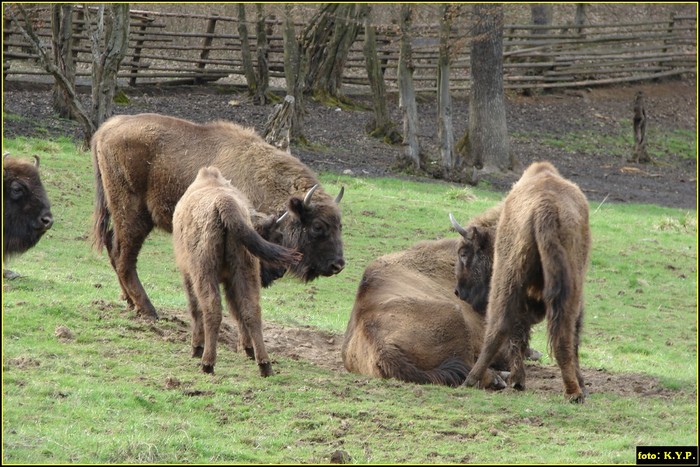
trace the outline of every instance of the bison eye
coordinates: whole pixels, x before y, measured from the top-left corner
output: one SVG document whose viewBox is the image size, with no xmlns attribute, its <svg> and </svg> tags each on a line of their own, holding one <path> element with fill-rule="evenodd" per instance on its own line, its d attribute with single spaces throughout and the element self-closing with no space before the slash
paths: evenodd
<svg viewBox="0 0 700 467">
<path fill-rule="evenodd" d="M 24 195 L 25 191 L 25 187 L 20 183 L 16 181 L 11 184 L 11 186 L 10 195 L 13 200 L 17 200 L 19 199 Z"/>
</svg>

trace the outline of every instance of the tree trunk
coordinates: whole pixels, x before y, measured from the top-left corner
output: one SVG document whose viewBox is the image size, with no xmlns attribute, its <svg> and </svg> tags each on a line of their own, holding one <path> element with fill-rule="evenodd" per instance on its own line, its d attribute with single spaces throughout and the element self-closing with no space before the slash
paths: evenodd
<svg viewBox="0 0 700 467">
<path fill-rule="evenodd" d="M 250 49 L 245 8 L 245 3 L 238 3 L 238 31 L 241 44 L 241 49 L 242 63 L 248 89 L 248 93 L 252 96 L 256 94 L 257 82 Z"/>
<path fill-rule="evenodd" d="M 92 75 L 92 99 L 93 111 L 92 120 L 95 128 L 99 127 L 112 113 L 117 85 L 117 73 L 128 48 L 129 24 L 130 20 L 129 9 L 129 4 L 116 3 L 116 4 L 99 5 L 94 31 L 91 27 L 92 51 L 93 58 Z M 85 17 L 88 24 L 93 25 L 87 8 L 85 8 Z M 90 141 L 92 134 L 85 140 Z"/>
<path fill-rule="evenodd" d="M 576 10 L 575 15 L 574 24 L 577 28 L 576 29 L 576 34 L 582 35 L 583 31 L 583 27 L 586 23 L 586 16 L 587 18 L 586 9 L 587 4 L 583 3 L 576 3 Z"/>
<path fill-rule="evenodd" d="M 403 143 L 405 147 L 403 154 L 399 156 L 399 166 L 411 166 L 416 169 L 421 168 L 421 155 L 420 146 L 417 135 L 418 127 L 417 108 L 413 80 L 414 65 L 412 59 L 411 41 L 412 37 L 410 30 L 412 18 L 412 4 L 402 4 L 400 12 L 400 48 L 398 70 L 399 98 L 399 106 L 403 114 Z"/>
<path fill-rule="evenodd" d="M 323 5 L 310 22 L 303 35 L 302 48 L 308 62 L 308 72 L 306 76 L 305 93 L 314 95 L 319 100 L 333 99 L 338 100 L 343 100 L 340 92 L 342 76 L 350 49 L 358 34 L 363 15 L 366 10 L 365 5 L 352 3 L 338 4 L 331 4 Z"/>
<path fill-rule="evenodd" d="M 295 100 L 293 96 L 287 95 L 282 104 L 277 104 L 274 109 L 273 113 L 269 116 L 264 129 L 263 136 L 265 141 L 280 149 L 289 152 L 291 128 L 294 114 Z"/>
<path fill-rule="evenodd" d="M 441 10 L 442 20 L 440 24 L 439 38 L 440 42 L 438 60 L 437 96 L 438 116 L 438 140 L 443 169 L 444 178 L 448 179 L 452 178 L 452 174 L 459 168 L 459 158 L 454 149 L 454 138 L 452 118 L 452 107 L 449 82 L 450 68 L 450 33 L 453 20 L 458 13 L 459 5 L 441 4 Z"/>
<path fill-rule="evenodd" d="M 532 24 L 538 26 L 543 26 L 550 25 L 552 21 L 553 12 L 552 11 L 552 4 L 531 4 L 531 12 Z M 549 29 L 533 29 L 531 34 L 545 34 L 549 33 Z"/>
<path fill-rule="evenodd" d="M 503 8 L 501 4 L 474 4 L 474 35 L 471 48 L 470 62 L 472 78 L 471 94 L 469 105 L 469 144 L 468 165 L 488 171 L 497 170 L 501 171 L 514 170 L 516 163 L 515 157 L 509 154 L 509 148 L 503 85 Z"/>
<path fill-rule="evenodd" d="M 287 95 L 293 97 L 295 101 L 293 108 L 293 114 L 291 118 L 290 139 L 293 143 L 303 139 L 303 96 L 304 70 L 303 57 L 300 51 L 300 45 L 297 39 L 292 14 L 292 5 L 287 3 L 284 8 L 285 14 L 285 22 L 283 31 L 284 51 L 284 67 Z"/>
<path fill-rule="evenodd" d="M 264 5 L 258 3 L 256 6 L 257 19 L 256 26 L 257 50 L 257 87 L 253 101 L 257 105 L 265 105 L 268 101 L 267 94 L 269 87 L 268 52 L 269 48 L 265 22 Z"/>
<path fill-rule="evenodd" d="M 75 64 L 72 47 L 73 43 L 73 23 L 72 18 L 73 10 L 73 6 L 69 4 L 51 4 L 52 22 L 52 38 L 53 56 L 54 62 L 59 70 L 74 87 L 75 84 Z M 74 119 L 76 118 L 71 109 L 69 98 L 56 80 L 54 83 L 52 97 L 52 105 L 55 112 L 62 118 Z"/>
<path fill-rule="evenodd" d="M 643 93 L 640 91 L 636 93 L 634 105 L 633 127 L 634 135 L 634 147 L 632 156 L 629 160 L 630 162 L 645 163 L 651 162 L 651 159 L 646 150 L 646 115 L 644 103 Z"/>
<path fill-rule="evenodd" d="M 395 123 L 391 120 L 386 103 L 386 95 L 384 78 L 377 55 L 376 33 L 374 25 L 372 23 L 372 7 L 368 4 L 365 19 L 365 43 L 363 49 L 368 76 L 368 80 L 372 91 L 373 99 L 374 118 L 366 128 L 368 133 L 373 137 L 384 138 L 385 142 L 392 144 L 398 143 L 401 139 L 401 135 L 397 132 Z"/>
</svg>

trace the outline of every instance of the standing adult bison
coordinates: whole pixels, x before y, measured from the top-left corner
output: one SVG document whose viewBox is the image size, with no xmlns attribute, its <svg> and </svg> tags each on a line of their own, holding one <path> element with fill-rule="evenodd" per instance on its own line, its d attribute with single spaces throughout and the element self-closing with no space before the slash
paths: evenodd
<svg viewBox="0 0 700 467">
<path fill-rule="evenodd" d="M 172 233 L 172 216 L 176 204 L 203 166 L 216 166 L 226 178 L 246 196 L 255 210 L 270 214 L 278 214 L 286 210 L 289 214 L 280 219 L 278 233 L 281 244 L 303 253 L 303 259 L 288 270 L 304 281 L 339 273 L 345 266 L 341 233 L 341 217 L 338 205 L 342 196 L 342 191 L 335 200 L 322 190 L 314 173 L 296 158 L 268 144 L 252 130 L 227 122 L 199 124 L 176 118 L 156 114 L 116 115 L 104 123 L 94 134 L 91 145 L 96 183 L 94 222 L 95 247 L 99 250 L 106 247 L 127 302 L 141 315 L 157 319 L 157 314 L 142 285 L 136 270 L 137 257 L 145 239 L 155 226 Z"/>
<path fill-rule="evenodd" d="M 383 256 L 368 265 L 361 280 L 342 346 L 342 358 L 347 371 L 383 378 L 393 378 L 408 382 L 454 386 L 462 384 L 479 354 L 483 340 L 485 325 L 483 316 L 454 294 L 455 259 L 460 242 L 459 238 L 434 241 L 420 242 L 408 250 Z M 505 384 L 498 373 L 488 369 L 489 387 L 502 388 Z M 492 366 L 504 370 L 508 365 L 504 358 L 496 357 Z"/>
<path fill-rule="evenodd" d="M 471 226 L 460 231 L 463 237 L 461 250 L 475 252 L 474 261 L 486 269 L 492 266 L 493 271 L 489 281 L 489 276 L 472 274 L 470 268 L 462 267 L 458 274 L 458 287 L 460 295 L 467 296 L 465 289 L 488 289 L 487 330 L 481 353 L 464 384 L 471 386 L 485 385 L 491 380 L 486 370 L 507 339 L 512 350 L 510 383 L 515 389 L 525 389 L 525 371 L 523 357 L 528 347 L 531 326 L 547 318 L 550 353 L 554 355 L 561 370 L 566 396 L 572 402 L 585 402 L 585 384 L 579 365 L 578 349 L 583 318 L 583 286 L 588 263 L 590 247 L 589 209 L 586 197 L 576 185 L 562 177 L 553 165 L 545 161 L 531 164 L 504 200 L 493 240 L 493 231 L 475 229 Z M 479 245 L 494 242 L 491 252 Z"/>
<path fill-rule="evenodd" d="M 216 360 L 216 349 L 222 317 L 219 284 L 222 283 L 230 313 L 237 323 L 239 331 L 239 348 L 256 360 L 262 376 L 268 376 L 274 373 L 263 342 L 260 300 L 260 263 L 257 258 L 271 265 L 285 266 L 299 261 L 301 255 L 279 245 L 264 240 L 253 227 L 250 214 L 251 209 L 246 198 L 225 179 L 216 167 L 201 168 L 195 180 L 176 205 L 173 218 L 173 242 L 176 261 L 182 274 L 193 323 L 192 332 L 192 356 L 202 358 L 202 370 L 207 373 L 213 373 Z"/>
<path fill-rule="evenodd" d="M 52 226 L 54 221 L 50 208 L 50 203 L 39 174 L 40 159 L 35 154 L 33 163 L 23 161 L 10 157 L 6 154 L 3 159 L 3 262 L 12 255 L 17 255 L 25 252 L 37 244 L 40 239 Z M 19 277 L 15 272 L 3 269 L 3 276 L 9 279 Z"/>
</svg>

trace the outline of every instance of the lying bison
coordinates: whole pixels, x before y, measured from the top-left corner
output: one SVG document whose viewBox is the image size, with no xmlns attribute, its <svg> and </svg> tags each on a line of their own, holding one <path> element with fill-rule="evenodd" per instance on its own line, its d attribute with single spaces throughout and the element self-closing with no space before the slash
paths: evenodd
<svg viewBox="0 0 700 467">
<path fill-rule="evenodd" d="M 155 226 L 171 233 L 173 212 L 176 204 L 203 166 L 216 166 L 226 178 L 246 196 L 255 210 L 268 214 L 278 214 L 288 211 L 278 224 L 279 241 L 285 246 L 303 253 L 303 259 L 288 270 L 304 281 L 339 273 L 345 267 L 341 234 L 341 217 L 338 205 L 342 196 L 342 191 L 335 200 L 319 187 L 314 193 L 311 189 L 319 183 L 313 172 L 296 158 L 268 144 L 252 130 L 227 122 L 218 122 L 201 125 L 176 118 L 154 114 L 115 116 L 104 123 L 94 134 L 91 145 L 96 183 L 94 222 L 95 247 L 99 250 L 106 246 L 111 263 L 117 274 L 125 300 L 141 314 L 157 320 L 157 314 L 142 285 L 136 270 L 137 257 L 145 239 Z"/>
<path fill-rule="evenodd" d="M 561 370 L 567 398 L 573 402 L 585 402 L 585 385 L 579 365 L 578 349 L 583 317 L 583 285 L 588 262 L 590 246 L 589 212 L 587 199 L 576 185 L 562 177 L 552 165 L 546 162 L 539 162 L 531 165 L 512 189 L 502 204 L 494 239 L 484 238 L 494 234 L 493 230 L 469 227 L 460 231 L 463 237 L 461 250 L 470 251 L 481 250 L 489 253 L 476 255 L 475 263 L 482 263 L 482 270 L 493 269 L 489 285 L 489 276 L 471 273 L 476 269 L 463 267 L 459 272 L 458 288 L 461 296 L 469 297 L 468 289 L 489 289 L 487 311 L 487 331 L 481 352 L 465 383 L 470 386 L 486 385 L 491 381 L 487 369 L 507 339 L 512 350 L 510 384 L 520 390 L 525 389 L 525 371 L 523 357 L 528 347 L 531 326 L 547 318 L 550 353 L 554 355 Z M 493 241 L 493 250 L 484 250 L 480 245 Z"/>
<path fill-rule="evenodd" d="M 33 163 L 12 158 L 5 154 L 3 161 L 3 263 L 12 255 L 17 255 L 25 252 L 37 244 L 40 239 L 52 226 L 54 221 L 50 208 L 50 204 L 39 174 L 40 159 L 35 154 Z M 3 269 L 4 277 L 10 279 L 18 277 L 17 273 Z"/>
<path fill-rule="evenodd" d="M 262 376 L 272 375 L 272 369 L 263 341 L 260 303 L 260 264 L 257 258 L 273 266 L 286 266 L 300 261 L 300 255 L 286 248 L 266 241 L 254 230 L 250 215 L 251 208 L 246 198 L 225 179 L 216 167 L 201 168 L 196 178 L 177 204 L 173 216 L 173 242 L 176 261 L 182 274 L 193 323 L 192 348 L 192 357 L 202 357 L 202 370 L 207 373 L 213 373 L 216 360 L 216 349 L 222 316 L 219 284 L 222 284 L 230 313 L 237 323 L 239 331 L 239 347 L 256 360 Z"/>
<path fill-rule="evenodd" d="M 393 378 L 408 382 L 457 386 L 463 383 L 481 348 L 485 326 L 483 316 L 454 294 L 455 259 L 460 238 L 420 242 L 408 250 L 380 257 L 368 265 L 361 280 L 342 346 L 342 358 L 347 371 L 383 378 Z M 506 387 L 500 375 L 487 369 L 489 386 L 496 388 Z M 508 366 L 504 358 L 497 356 L 491 366 L 504 369 Z"/>
</svg>

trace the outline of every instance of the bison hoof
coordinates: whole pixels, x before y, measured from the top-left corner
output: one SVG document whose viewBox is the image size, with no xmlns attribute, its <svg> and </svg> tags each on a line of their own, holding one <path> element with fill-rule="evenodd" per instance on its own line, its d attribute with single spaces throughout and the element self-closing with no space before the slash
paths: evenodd
<svg viewBox="0 0 700 467">
<path fill-rule="evenodd" d="M 212 365 L 202 364 L 202 371 L 205 372 L 203 373 L 214 374 L 214 365 Z"/>
<path fill-rule="evenodd" d="M 574 403 L 583 404 L 585 401 L 585 396 L 583 392 L 580 392 L 572 394 L 566 396 L 568 400 L 570 403 Z"/>
<path fill-rule="evenodd" d="M 192 348 L 192 357 L 195 358 L 201 358 L 203 355 L 203 347 L 201 346 L 196 346 Z"/>
<path fill-rule="evenodd" d="M 20 274 L 10 270 L 4 269 L 3 271 L 3 275 L 4 279 L 9 280 L 13 280 L 18 278 L 22 276 Z"/>
<path fill-rule="evenodd" d="M 469 374 L 463 384 L 464 386 L 471 387 L 480 388 L 480 380 L 470 374 Z"/>
<path fill-rule="evenodd" d="M 273 372 L 272 366 L 270 362 L 264 362 L 258 364 L 261 376 L 266 377 L 274 375 L 274 370 Z"/>
<path fill-rule="evenodd" d="M 530 348 L 528 348 L 525 354 L 525 358 L 528 360 L 533 361 L 539 361 L 541 358 L 543 354 L 540 352 L 534 349 Z"/>
</svg>

